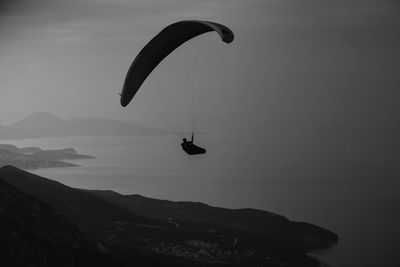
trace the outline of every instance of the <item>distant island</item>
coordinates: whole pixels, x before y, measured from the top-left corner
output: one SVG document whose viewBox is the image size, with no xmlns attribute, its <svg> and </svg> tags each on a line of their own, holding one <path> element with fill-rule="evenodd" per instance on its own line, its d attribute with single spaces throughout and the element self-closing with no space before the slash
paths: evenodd
<svg viewBox="0 0 400 267">
<path fill-rule="evenodd" d="M 0 144 L 0 167 L 7 165 L 12 165 L 22 169 L 33 169 L 44 168 L 63 167 L 67 167 L 78 166 L 75 164 L 64 162 L 61 160 L 79 159 L 83 159 L 94 158 L 93 156 L 78 154 L 75 149 L 71 148 L 60 149 L 50 150 L 44 150 L 40 148 L 36 147 L 28 147 L 20 148 L 16 146 L 9 144 Z"/>
<path fill-rule="evenodd" d="M 0 140 L 11 139 L 38 138 L 58 137 L 79 136 L 91 135 L 92 136 L 104 135 L 121 136 L 136 136 L 153 135 L 166 134 L 159 130 L 119 120 L 99 118 L 86 118 L 64 119 L 47 112 L 36 112 L 24 118 L 13 124 L 7 125 L 0 125 Z"/>
<path fill-rule="evenodd" d="M 230 209 L 213 207 L 199 202 L 176 202 L 149 198 L 138 195 L 124 195 L 111 191 L 83 190 L 66 186 L 58 182 L 38 176 L 11 166 L 0 167 L 0 236 L 2 248 L 2 263 L 12 266 L 150 266 L 207 266 L 211 267 L 220 266 L 277 266 L 316 267 L 321 266 L 320 262 L 306 254 L 309 250 L 326 248 L 338 241 L 338 236 L 333 232 L 305 222 L 294 222 L 280 215 L 256 209 Z"/>
</svg>

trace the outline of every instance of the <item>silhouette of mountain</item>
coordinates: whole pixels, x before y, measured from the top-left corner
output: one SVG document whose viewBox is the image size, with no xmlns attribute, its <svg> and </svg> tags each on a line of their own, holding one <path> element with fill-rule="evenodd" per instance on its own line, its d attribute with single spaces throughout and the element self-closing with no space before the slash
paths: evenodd
<svg viewBox="0 0 400 267">
<path fill-rule="evenodd" d="M 0 179 L 0 240 L 1 262 L 1 266 L 89 266 L 119 266 L 119 263 L 108 254 L 104 245 L 97 241 L 89 238 L 82 233 L 77 226 L 53 210 L 51 206 L 21 191 Z"/>
<path fill-rule="evenodd" d="M 302 222 L 293 222 L 282 216 L 265 211 L 253 209 L 229 209 L 209 206 L 205 204 L 198 202 L 158 200 L 137 195 L 124 195 L 108 190 L 88 190 L 86 191 L 100 197 L 138 214 L 149 217 L 166 220 L 170 218 L 181 221 L 185 221 L 216 224 L 250 233 L 267 238 L 273 242 L 282 246 L 295 245 L 299 249 L 308 250 L 327 246 L 338 241 L 337 235 L 329 231 L 314 225 Z"/>
<path fill-rule="evenodd" d="M 78 135 L 153 135 L 162 134 L 161 131 L 147 127 L 118 120 L 98 118 L 86 118 L 64 119 L 58 117 L 52 114 L 45 112 L 38 112 L 30 115 L 13 124 L 0 127 L 0 139 L 12 139 L 33 138 L 56 137 L 62 137 Z"/>
<path fill-rule="evenodd" d="M 39 200 L 51 204 L 55 211 L 79 227 L 83 234 L 104 244 L 115 258 L 129 265 L 134 264 L 141 266 L 304 266 L 319 266 L 318 262 L 304 253 L 310 249 L 326 247 L 337 241 L 337 236 L 332 232 L 310 224 L 293 222 L 281 216 L 260 210 L 248 209 L 235 210 L 212 207 L 201 203 L 185 202 L 173 202 L 148 198 L 137 195 L 122 195 L 112 191 L 94 191 L 71 188 L 55 181 L 44 178 L 10 166 L 0 167 L 0 179 Z"/>
</svg>

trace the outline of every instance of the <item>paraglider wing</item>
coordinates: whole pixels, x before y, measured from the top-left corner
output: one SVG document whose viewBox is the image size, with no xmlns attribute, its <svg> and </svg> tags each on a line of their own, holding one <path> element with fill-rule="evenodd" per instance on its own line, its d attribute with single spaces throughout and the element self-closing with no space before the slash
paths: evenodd
<svg viewBox="0 0 400 267">
<path fill-rule="evenodd" d="M 187 41 L 197 36 L 207 32 L 214 31 L 218 33 L 224 42 L 229 43 L 233 41 L 234 35 L 230 29 L 223 25 L 217 23 L 205 21 L 188 20 L 177 22 L 166 27 L 149 42 L 146 45 L 135 58 L 128 71 L 126 76 L 121 95 L 121 105 L 125 107 L 128 105 L 139 89 L 141 85 L 159 63 L 167 56 L 178 47 Z"/>
</svg>

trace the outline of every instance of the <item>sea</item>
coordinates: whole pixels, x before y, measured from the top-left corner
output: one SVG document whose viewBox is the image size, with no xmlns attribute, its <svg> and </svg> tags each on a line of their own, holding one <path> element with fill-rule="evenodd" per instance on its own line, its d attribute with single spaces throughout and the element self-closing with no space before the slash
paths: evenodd
<svg viewBox="0 0 400 267">
<path fill-rule="evenodd" d="M 2 140 L 2 142 L 16 145 L 20 147 L 35 146 L 45 149 L 74 148 L 81 154 L 91 155 L 96 158 L 68 161 L 80 165 L 76 167 L 39 169 L 31 171 L 41 176 L 58 181 L 66 185 L 78 188 L 111 190 L 124 194 L 138 194 L 148 197 L 178 201 L 182 200 L 203 202 L 209 205 L 230 208 L 253 208 L 265 210 L 282 215 L 292 220 L 309 222 L 333 231 L 339 235 L 339 242 L 329 249 L 309 253 L 329 265 L 338 267 L 371 266 L 400 266 L 398 238 L 400 239 L 400 173 L 395 164 L 386 165 L 381 161 L 366 163 L 350 157 L 343 160 L 319 157 L 317 153 L 307 157 L 285 157 L 285 153 L 263 147 L 263 150 L 256 153 L 248 152 L 260 150 L 257 140 L 211 134 L 198 135 L 196 143 L 207 147 L 207 155 L 189 156 L 180 149 L 180 137 L 173 135 L 147 136 L 75 136 L 71 137 L 13 140 Z"/>
</svg>

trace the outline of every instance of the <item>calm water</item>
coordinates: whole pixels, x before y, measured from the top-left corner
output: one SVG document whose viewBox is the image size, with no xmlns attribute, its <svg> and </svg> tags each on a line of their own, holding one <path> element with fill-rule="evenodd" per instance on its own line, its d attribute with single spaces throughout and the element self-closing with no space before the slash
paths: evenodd
<svg viewBox="0 0 400 267">
<path fill-rule="evenodd" d="M 372 157 L 368 157 L 370 164 L 354 159 L 357 154 L 349 152 L 344 160 L 336 157 L 320 157 L 317 150 L 305 157 L 296 156 L 296 151 L 303 151 L 308 146 L 284 149 L 286 144 L 271 144 L 270 149 L 261 153 L 247 153 L 260 148 L 253 141 L 232 137 L 228 138 L 211 134 L 199 137 L 199 144 L 204 143 L 208 149 L 208 154 L 196 157 L 188 157 L 180 150 L 178 137 L 173 136 L 139 137 L 80 137 L 12 140 L 2 142 L 23 146 L 37 146 L 46 149 L 72 147 L 82 154 L 94 155 L 95 159 L 74 161 L 81 167 L 35 170 L 36 174 L 59 181 L 73 187 L 93 189 L 110 189 L 126 194 L 139 194 L 160 199 L 202 201 L 211 205 L 233 208 L 249 207 L 262 209 L 281 214 L 293 220 L 305 221 L 319 225 L 339 234 L 340 242 L 332 249 L 314 253 L 319 258 L 334 266 L 399 266 L 397 239 L 400 238 L 400 192 L 399 172 L 393 164 L 386 165 Z M 333 145 L 325 148 L 332 152 L 337 147 Z"/>
</svg>

